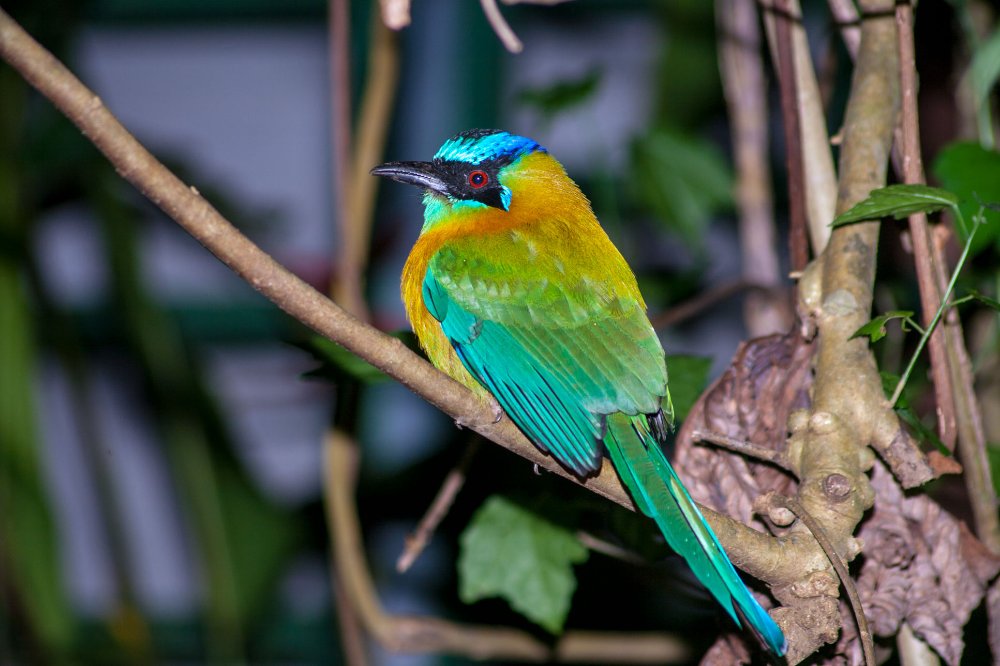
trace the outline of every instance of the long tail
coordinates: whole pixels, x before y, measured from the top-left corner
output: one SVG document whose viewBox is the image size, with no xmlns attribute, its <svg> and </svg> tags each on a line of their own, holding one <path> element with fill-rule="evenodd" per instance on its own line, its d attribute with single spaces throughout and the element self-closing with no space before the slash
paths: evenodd
<svg viewBox="0 0 1000 666">
<path fill-rule="evenodd" d="M 783 656 L 787 646 L 783 632 L 755 599 L 739 577 L 718 540 L 664 455 L 660 446 L 650 431 L 645 416 L 630 416 L 618 413 L 608 417 L 605 443 L 615 468 L 639 508 L 656 522 L 671 547 L 684 557 L 697 577 L 711 592 L 739 626 L 746 625 L 773 654 Z"/>
</svg>

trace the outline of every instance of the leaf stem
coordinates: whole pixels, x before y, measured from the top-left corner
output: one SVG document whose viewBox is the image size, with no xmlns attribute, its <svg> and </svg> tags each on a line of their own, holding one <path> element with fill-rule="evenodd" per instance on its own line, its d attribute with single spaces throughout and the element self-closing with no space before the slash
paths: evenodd
<svg viewBox="0 0 1000 666">
<path fill-rule="evenodd" d="M 890 401 L 890 406 L 895 406 L 922 351 L 945 311 L 949 306 L 949 301 L 960 273 L 968 257 L 972 244 L 973 239 L 980 225 L 980 218 L 982 214 L 982 209 L 978 214 L 973 217 L 972 226 L 964 247 L 939 306 L 933 318 L 922 335 L 918 345 L 896 387 Z M 957 206 L 953 206 L 953 210 L 958 220 L 965 226 Z"/>
</svg>

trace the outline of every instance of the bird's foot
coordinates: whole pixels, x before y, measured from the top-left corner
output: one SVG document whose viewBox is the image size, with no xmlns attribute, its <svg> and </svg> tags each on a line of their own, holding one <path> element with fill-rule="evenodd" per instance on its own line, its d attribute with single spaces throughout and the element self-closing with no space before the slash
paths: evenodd
<svg viewBox="0 0 1000 666">
<path fill-rule="evenodd" d="M 468 428 L 475 429 L 479 426 L 486 425 L 492 425 L 500 422 L 504 414 L 503 410 L 498 403 L 492 400 L 489 400 L 489 405 L 493 415 L 493 420 L 488 424 L 479 423 L 460 417 L 456 418 L 455 421 L 456 426 L 460 429 Z"/>
</svg>

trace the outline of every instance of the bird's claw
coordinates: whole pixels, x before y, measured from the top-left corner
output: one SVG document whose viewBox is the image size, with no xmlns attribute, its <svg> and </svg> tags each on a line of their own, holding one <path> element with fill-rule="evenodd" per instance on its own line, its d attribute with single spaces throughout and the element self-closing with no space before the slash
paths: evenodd
<svg viewBox="0 0 1000 666">
<path fill-rule="evenodd" d="M 493 416 L 493 420 L 487 425 L 493 425 L 501 421 L 504 413 L 499 404 L 492 400 L 489 402 Z M 462 417 L 457 417 L 454 422 L 459 429 L 469 428 L 476 429 L 477 426 L 486 425 L 470 421 Z"/>
</svg>

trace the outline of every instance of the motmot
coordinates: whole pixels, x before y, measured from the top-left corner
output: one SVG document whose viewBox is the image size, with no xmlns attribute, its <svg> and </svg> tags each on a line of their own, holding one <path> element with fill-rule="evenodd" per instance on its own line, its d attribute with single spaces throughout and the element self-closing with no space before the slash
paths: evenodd
<svg viewBox="0 0 1000 666">
<path fill-rule="evenodd" d="M 528 439 L 581 479 L 599 472 L 605 450 L 638 509 L 653 519 L 670 546 L 680 555 L 738 625 L 748 627 L 773 655 L 784 655 L 787 643 L 781 630 L 742 582 L 717 538 L 661 449 L 674 422 L 664 350 L 650 322 L 633 272 L 600 225 L 585 195 L 553 156 L 536 141 L 504 131 L 476 129 L 460 133 L 445 142 L 430 161 L 389 162 L 372 169 L 372 174 L 423 188 L 424 225 L 403 269 L 401 290 L 407 316 L 422 347 L 435 366 L 481 396 L 491 395 Z"/>
</svg>

